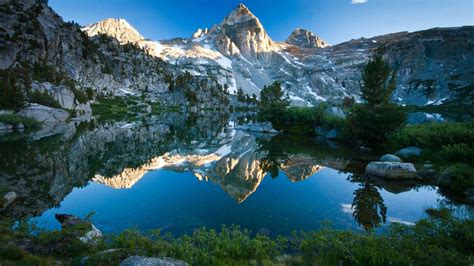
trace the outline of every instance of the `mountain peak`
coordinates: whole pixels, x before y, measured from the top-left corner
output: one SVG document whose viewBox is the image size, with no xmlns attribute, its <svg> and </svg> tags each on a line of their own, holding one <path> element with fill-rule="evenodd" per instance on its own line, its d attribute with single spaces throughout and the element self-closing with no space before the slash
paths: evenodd
<svg viewBox="0 0 474 266">
<path fill-rule="evenodd" d="M 145 38 L 126 20 L 122 18 L 117 19 L 115 18 L 108 18 L 99 22 L 85 26 L 82 30 L 92 37 L 100 34 L 104 34 L 108 36 L 112 37 L 118 40 L 122 44 L 131 43 L 139 41 Z"/>
<path fill-rule="evenodd" d="M 257 20 L 258 22 L 258 19 L 246 6 L 241 3 L 229 13 L 222 23 L 228 25 L 232 25 L 244 22 L 251 20 Z"/>
<path fill-rule="evenodd" d="M 322 39 L 318 36 L 317 36 L 312 32 L 308 30 L 299 28 L 296 28 L 289 37 L 286 42 L 293 45 L 305 48 L 324 48 L 328 46 L 330 45 Z"/>
</svg>

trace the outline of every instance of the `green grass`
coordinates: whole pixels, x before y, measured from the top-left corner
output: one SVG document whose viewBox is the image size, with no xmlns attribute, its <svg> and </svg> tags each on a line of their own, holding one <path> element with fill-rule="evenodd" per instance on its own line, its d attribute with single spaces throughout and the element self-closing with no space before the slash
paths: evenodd
<svg viewBox="0 0 474 266">
<path fill-rule="evenodd" d="M 2 221 L 0 243 L 0 260 L 2 264 L 23 264 L 27 261 L 48 262 L 52 260 L 76 263 L 83 262 L 88 265 L 117 265 L 124 259 L 132 255 L 139 255 L 153 257 L 169 257 L 185 261 L 191 265 L 246 265 L 250 264 L 267 265 L 278 263 L 296 265 L 472 265 L 474 261 L 474 221 L 454 217 L 448 209 L 428 209 L 426 218 L 418 221 L 414 227 L 400 224 L 392 224 L 386 232 L 379 234 L 325 229 L 313 232 L 296 232 L 290 237 L 270 237 L 252 233 L 237 226 L 224 226 L 219 231 L 201 228 L 188 235 L 177 237 L 168 234 L 162 235 L 159 230 L 143 232 L 133 229 L 126 230 L 118 235 L 108 236 L 96 246 L 83 245 L 76 240 L 77 233 L 73 229 L 32 234 L 23 222 L 12 231 L 12 223 Z M 34 252 L 27 252 L 11 244 L 28 239 L 35 245 Z M 82 260 L 86 255 L 88 260 Z"/>
<path fill-rule="evenodd" d="M 39 127 L 40 123 L 31 118 L 25 117 L 15 114 L 2 114 L 4 115 L 0 115 L 0 122 L 12 125 L 17 125 L 21 123 L 26 127 L 24 128 L 35 128 Z"/>
</svg>

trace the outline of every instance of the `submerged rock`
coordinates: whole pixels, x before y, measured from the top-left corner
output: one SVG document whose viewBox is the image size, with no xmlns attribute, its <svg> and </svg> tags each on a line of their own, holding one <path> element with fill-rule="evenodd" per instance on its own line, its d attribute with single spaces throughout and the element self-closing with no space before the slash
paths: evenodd
<svg viewBox="0 0 474 266">
<path fill-rule="evenodd" d="M 417 147 L 406 147 L 396 152 L 395 155 L 400 157 L 405 158 L 417 157 L 421 156 L 422 151 L 423 150 Z"/>
<path fill-rule="evenodd" d="M 123 260 L 120 264 L 120 266 L 184 266 L 188 265 L 186 262 L 178 260 L 171 258 L 154 258 L 138 256 L 133 256 Z"/>
<path fill-rule="evenodd" d="M 409 163 L 391 162 L 372 162 L 367 165 L 366 170 L 365 169 L 367 175 L 372 176 L 381 177 L 391 179 L 411 179 L 416 178 L 417 172 L 413 164 Z"/>
<path fill-rule="evenodd" d="M 397 156 L 390 154 L 386 154 L 382 156 L 381 156 L 379 160 L 379 161 L 384 162 L 403 162 L 402 159 L 401 159 Z"/>
</svg>

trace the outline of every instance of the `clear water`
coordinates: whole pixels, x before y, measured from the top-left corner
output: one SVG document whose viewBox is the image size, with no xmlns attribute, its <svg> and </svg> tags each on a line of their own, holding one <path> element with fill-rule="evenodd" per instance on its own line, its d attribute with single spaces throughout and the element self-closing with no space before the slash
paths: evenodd
<svg viewBox="0 0 474 266">
<path fill-rule="evenodd" d="M 191 232 L 200 227 L 219 229 L 223 224 L 235 224 L 252 231 L 270 235 L 288 234 L 295 230 L 315 230 L 328 225 L 339 229 L 362 230 L 366 228 L 383 228 L 393 222 L 411 224 L 424 217 L 424 209 L 449 202 L 436 188 L 412 183 L 388 183 L 363 177 L 365 163 L 378 156 L 364 154 L 310 137 L 282 135 L 257 135 L 232 129 L 231 125 L 239 119 L 207 114 L 196 117 L 170 114 L 139 121 L 117 122 L 101 124 L 72 125 L 70 131 L 40 140 L 8 138 L 0 141 L 1 185 L 17 192 L 23 198 L 9 210 L 9 215 L 16 219 L 29 219 L 45 229 L 56 229 L 60 226 L 53 216 L 57 213 L 66 213 L 83 217 L 94 211 L 92 222 L 104 232 L 117 232 L 133 227 L 141 230 L 158 229 L 178 235 Z"/>
</svg>

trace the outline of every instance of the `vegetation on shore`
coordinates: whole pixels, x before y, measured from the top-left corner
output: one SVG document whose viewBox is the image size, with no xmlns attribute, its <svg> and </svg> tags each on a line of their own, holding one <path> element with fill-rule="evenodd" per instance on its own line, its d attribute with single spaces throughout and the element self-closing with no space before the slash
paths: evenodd
<svg viewBox="0 0 474 266">
<path fill-rule="evenodd" d="M 254 235 L 250 232 L 237 226 L 223 227 L 218 231 L 204 228 L 196 230 L 190 235 L 175 237 L 169 234 L 162 235 L 158 229 L 144 233 L 134 229 L 126 230 L 118 235 L 108 236 L 95 245 L 85 244 L 77 239 L 77 232 L 83 233 L 84 228 L 64 229 L 60 231 L 39 232 L 23 222 L 15 227 L 4 219 L 1 224 L 0 244 L 0 259 L 2 265 L 19 264 L 52 264 L 58 260 L 67 264 L 106 265 L 116 265 L 125 258 L 134 255 L 153 257 L 170 257 L 185 261 L 191 265 L 236 265 L 252 263 L 272 264 L 270 263 L 338 265 L 342 264 L 357 265 L 411 265 L 415 264 L 434 265 L 471 265 L 474 261 L 474 221 L 455 217 L 446 209 L 428 209 L 426 218 L 421 220 L 414 226 L 392 223 L 387 231 L 380 234 L 333 230 L 328 228 L 313 232 L 296 232 L 290 237 L 278 237 L 274 238 L 258 234 Z"/>
</svg>

